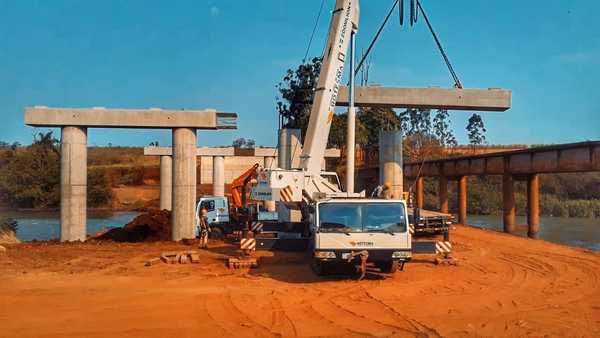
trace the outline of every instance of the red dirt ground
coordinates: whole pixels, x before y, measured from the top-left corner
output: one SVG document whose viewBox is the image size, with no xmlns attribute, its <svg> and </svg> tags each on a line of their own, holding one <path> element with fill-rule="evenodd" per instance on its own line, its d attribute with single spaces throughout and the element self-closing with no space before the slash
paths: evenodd
<svg viewBox="0 0 600 338">
<path fill-rule="evenodd" d="M 213 241 L 208 250 L 200 250 L 201 264 L 143 266 L 145 261 L 165 251 L 188 250 L 194 247 L 169 242 L 125 243 L 98 241 L 77 244 L 43 243 L 27 243 L 7 245 L 7 254 L 0 254 L 0 336 L 5 337 L 188 337 L 211 336 L 261 337 L 278 336 L 380 337 L 501 336 L 600 336 L 600 253 L 460 226 L 452 234 L 458 266 L 432 265 L 432 257 L 418 257 L 402 271 L 389 276 L 371 272 L 364 281 L 356 282 L 353 275 L 314 276 L 303 254 L 263 253 L 258 270 L 230 271 L 224 265 L 225 255 L 233 252 L 233 246 Z"/>
</svg>

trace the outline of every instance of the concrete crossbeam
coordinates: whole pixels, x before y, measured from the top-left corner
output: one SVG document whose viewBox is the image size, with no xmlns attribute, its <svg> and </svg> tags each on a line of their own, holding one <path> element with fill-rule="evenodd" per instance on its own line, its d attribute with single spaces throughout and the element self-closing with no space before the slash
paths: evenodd
<svg viewBox="0 0 600 338">
<path fill-rule="evenodd" d="M 276 148 L 261 148 L 247 149 L 249 152 L 242 155 L 237 155 L 234 147 L 198 147 L 196 150 L 196 156 L 221 156 L 228 157 L 239 156 L 262 157 L 278 157 L 278 152 Z M 149 146 L 144 148 L 144 155 L 149 156 L 167 156 L 172 155 L 172 147 L 161 147 Z M 325 153 L 325 157 L 330 158 L 339 158 L 341 155 L 340 149 L 334 148 L 328 148 Z"/>
<path fill-rule="evenodd" d="M 25 108 L 25 123 L 30 126 L 43 127 L 74 126 L 98 128 L 133 128 L 166 129 L 182 127 L 200 129 L 236 129 L 237 114 L 233 113 L 218 112 L 214 109 L 198 110 L 164 110 L 156 108 L 148 109 L 117 109 L 95 108 L 53 108 L 37 106 Z"/>
<path fill-rule="evenodd" d="M 511 91 L 500 89 L 467 89 L 445 88 L 398 88 L 388 87 L 371 86 L 367 87 L 355 87 L 355 106 L 361 107 L 380 107 L 403 108 L 436 109 L 463 110 L 488 111 L 505 111 L 511 107 Z M 340 87 L 337 103 L 338 106 L 348 106 L 348 87 Z"/>
</svg>

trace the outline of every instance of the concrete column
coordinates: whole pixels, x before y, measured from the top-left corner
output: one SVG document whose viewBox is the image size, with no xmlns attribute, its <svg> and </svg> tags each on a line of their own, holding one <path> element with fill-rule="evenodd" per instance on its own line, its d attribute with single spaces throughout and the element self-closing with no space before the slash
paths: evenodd
<svg viewBox="0 0 600 338">
<path fill-rule="evenodd" d="M 275 159 L 276 158 L 268 156 L 264 157 L 264 168 L 271 169 L 273 169 L 275 164 Z M 264 205 L 267 210 L 267 211 L 272 212 L 276 211 L 276 205 L 275 201 L 266 201 L 265 200 Z"/>
<path fill-rule="evenodd" d="M 438 192 L 439 196 L 440 212 L 444 213 L 448 213 L 449 211 L 448 200 L 448 181 L 446 177 L 444 176 L 440 176 L 438 180 Z"/>
<path fill-rule="evenodd" d="M 172 201 L 173 205 L 172 222 L 172 240 L 177 241 L 187 238 L 194 238 L 196 190 L 196 130 L 189 128 L 173 128 L 173 193 Z"/>
<path fill-rule="evenodd" d="M 467 224 L 467 176 L 460 176 L 458 180 L 458 222 L 461 224 Z"/>
<path fill-rule="evenodd" d="M 421 209 L 423 209 L 424 205 L 424 178 L 422 177 L 418 177 L 416 181 L 415 187 L 416 189 L 416 206 Z"/>
<path fill-rule="evenodd" d="M 224 156 L 213 156 L 213 196 L 224 196 L 225 184 L 225 177 Z"/>
<path fill-rule="evenodd" d="M 302 151 L 301 136 L 301 129 L 289 129 L 285 128 L 279 130 L 278 164 L 280 168 L 285 169 L 298 168 L 300 165 L 300 156 Z M 299 210 L 293 210 L 286 207 L 282 202 L 277 205 L 278 216 L 281 221 L 285 221 L 296 222 L 301 220 L 301 214 Z"/>
<path fill-rule="evenodd" d="M 301 129 L 289 129 L 285 128 L 279 130 L 278 167 L 285 169 L 298 168 L 300 165 L 300 157 L 302 150 L 302 146 L 300 141 L 301 137 Z"/>
<path fill-rule="evenodd" d="M 173 168 L 172 161 L 172 157 L 168 155 L 160 156 L 160 210 L 172 210 L 172 183 L 173 177 L 172 172 Z"/>
<path fill-rule="evenodd" d="M 528 236 L 531 238 L 538 238 L 539 228 L 540 230 L 539 219 L 539 177 L 536 173 L 528 176 L 527 183 L 528 207 L 527 213 L 528 231 Z"/>
<path fill-rule="evenodd" d="M 75 241 L 79 240 L 83 241 L 86 239 L 87 173 L 87 132 L 86 128 L 68 126 L 64 126 L 61 130 L 61 199 L 60 203 L 61 229 L 60 237 L 61 241 Z"/>
<path fill-rule="evenodd" d="M 380 131 L 379 136 L 379 176 L 380 184 L 390 183 L 393 194 L 393 198 L 402 198 L 403 186 L 402 157 L 402 135 L 401 131 L 390 131 L 388 132 Z"/>
<path fill-rule="evenodd" d="M 503 216 L 504 232 L 508 233 L 512 233 L 516 230 L 515 221 L 515 206 L 514 185 L 514 181 L 512 175 L 508 174 L 503 174 L 503 181 L 502 185 L 503 189 Z"/>
</svg>

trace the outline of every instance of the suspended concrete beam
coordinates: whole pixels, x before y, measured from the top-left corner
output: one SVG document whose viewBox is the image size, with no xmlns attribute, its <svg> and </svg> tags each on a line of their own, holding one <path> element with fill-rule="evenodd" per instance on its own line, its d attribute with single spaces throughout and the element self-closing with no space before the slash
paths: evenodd
<svg viewBox="0 0 600 338">
<path fill-rule="evenodd" d="M 92 108 L 51 108 L 43 106 L 25 108 L 25 124 L 32 126 L 41 127 L 77 126 L 95 128 L 133 128 L 156 129 L 168 129 L 182 127 L 200 129 L 236 129 L 237 114 L 233 113 L 219 112 L 213 109 L 197 110 L 165 110 L 157 108 L 145 109 L 107 109 L 102 107 Z"/>
<path fill-rule="evenodd" d="M 372 86 L 355 88 L 355 106 L 364 107 L 414 108 L 421 109 L 475 110 L 476 111 L 507 111 L 511 106 L 511 91 L 502 89 L 468 89 L 446 88 L 401 88 Z M 339 93 L 336 106 L 348 106 L 348 87 L 340 87 Z"/>
</svg>

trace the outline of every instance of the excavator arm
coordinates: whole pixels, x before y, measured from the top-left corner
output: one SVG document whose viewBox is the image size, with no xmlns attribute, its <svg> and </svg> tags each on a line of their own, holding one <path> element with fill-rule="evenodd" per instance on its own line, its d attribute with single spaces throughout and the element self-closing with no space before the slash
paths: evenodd
<svg viewBox="0 0 600 338">
<path fill-rule="evenodd" d="M 246 207 L 247 201 L 248 190 L 246 188 L 249 182 L 257 177 L 257 173 L 259 166 L 258 162 L 238 177 L 232 181 L 231 185 L 232 201 L 232 206 L 236 208 L 241 208 Z"/>
</svg>

